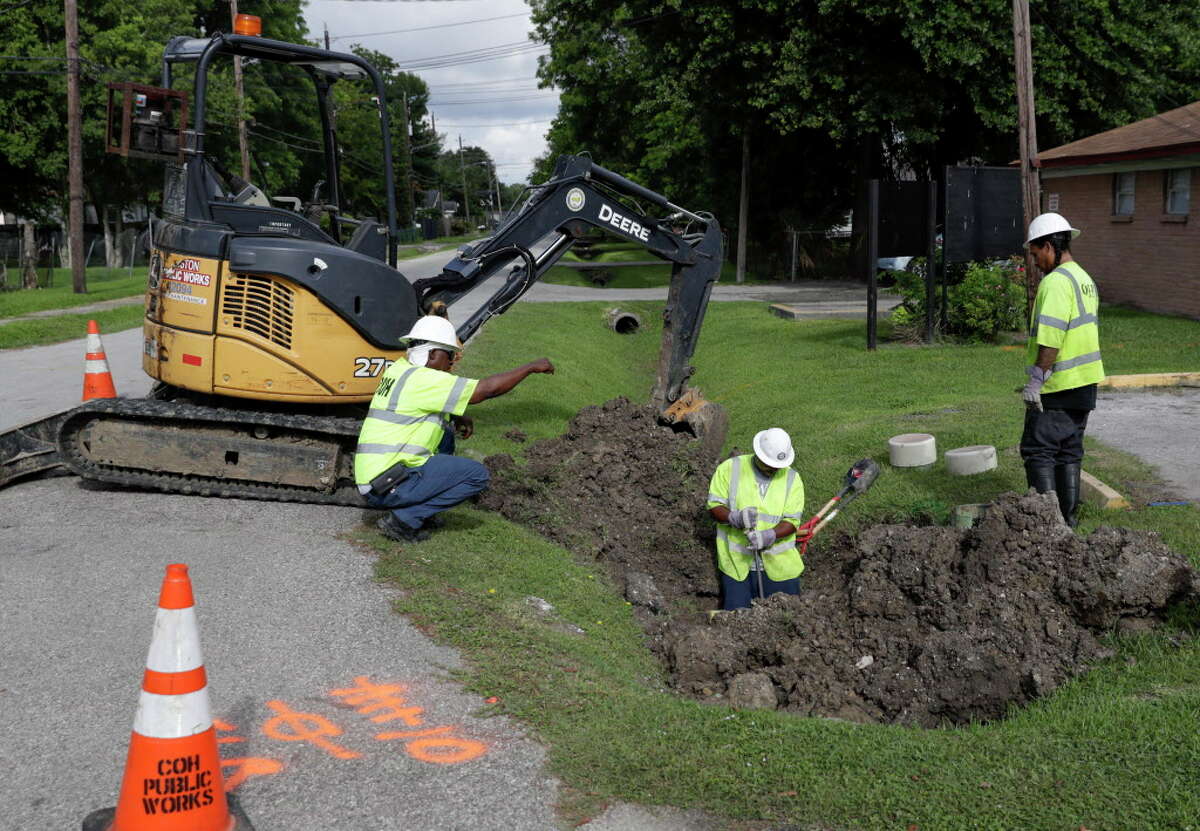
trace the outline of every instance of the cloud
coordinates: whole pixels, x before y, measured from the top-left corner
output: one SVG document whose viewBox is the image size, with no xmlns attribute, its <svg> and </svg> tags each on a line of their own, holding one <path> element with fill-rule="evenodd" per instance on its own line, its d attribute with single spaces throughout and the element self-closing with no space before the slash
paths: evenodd
<svg viewBox="0 0 1200 831">
<path fill-rule="evenodd" d="M 356 43 L 388 55 L 424 79 L 431 89 L 430 109 L 447 148 L 457 147 L 460 134 L 464 144 L 484 147 L 495 162 L 502 182 L 524 182 L 532 169 L 532 160 L 546 150 L 545 134 L 558 108 L 558 91 L 538 89 L 536 79 L 537 56 L 546 50 L 527 37 L 532 30 L 528 6 L 521 0 L 310 0 L 304 11 L 311 37 L 319 40 L 328 27 L 332 48 L 349 50 Z M 450 25 L 466 21 L 481 21 L 465 25 Z"/>
</svg>

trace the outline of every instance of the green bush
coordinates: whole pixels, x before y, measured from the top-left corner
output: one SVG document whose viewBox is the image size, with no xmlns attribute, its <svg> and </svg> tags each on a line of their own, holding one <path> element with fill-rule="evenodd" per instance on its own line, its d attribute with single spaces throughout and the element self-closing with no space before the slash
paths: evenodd
<svg viewBox="0 0 1200 831">
<path fill-rule="evenodd" d="M 972 262 L 965 265 L 958 274 L 951 272 L 950 279 L 953 284 L 947 287 L 947 318 L 942 334 L 970 342 L 995 342 L 1002 332 L 1022 330 L 1025 325 L 1025 302 L 1024 273 L 1016 261 L 1001 263 Z M 892 312 L 892 319 L 897 336 L 902 338 L 919 337 L 924 324 L 926 309 L 926 289 L 922 267 L 912 271 L 892 272 L 896 281 L 896 289 L 904 298 L 903 303 Z M 936 300 L 940 306 L 940 290 Z"/>
</svg>

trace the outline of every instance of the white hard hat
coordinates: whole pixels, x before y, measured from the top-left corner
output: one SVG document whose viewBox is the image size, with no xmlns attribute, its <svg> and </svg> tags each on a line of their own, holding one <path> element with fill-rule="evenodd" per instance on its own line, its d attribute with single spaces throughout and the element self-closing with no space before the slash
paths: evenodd
<svg viewBox="0 0 1200 831">
<path fill-rule="evenodd" d="M 403 338 L 429 342 L 453 351 L 461 351 L 461 345 L 458 340 L 456 331 L 453 325 L 447 318 L 436 315 L 427 315 L 418 319 L 412 328 Z"/>
<path fill-rule="evenodd" d="M 1042 237 L 1057 233 L 1070 232 L 1072 240 L 1080 235 L 1080 230 L 1073 228 L 1063 216 L 1054 212 L 1042 213 L 1033 219 L 1029 225 L 1026 245 Z"/>
<path fill-rule="evenodd" d="M 765 464 L 773 468 L 784 468 L 790 465 L 794 458 L 794 452 L 790 437 L 787 432 L 780 428 L 770 428 L 759 432 L 755 435 L 752 444 L 757 458 Z"/>
</svg>

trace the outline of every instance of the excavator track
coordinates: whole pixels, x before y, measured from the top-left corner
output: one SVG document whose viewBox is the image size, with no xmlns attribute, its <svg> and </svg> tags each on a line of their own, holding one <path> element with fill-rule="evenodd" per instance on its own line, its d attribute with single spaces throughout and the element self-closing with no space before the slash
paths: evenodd
<svg viewBox="0 0 1200 831">
<path fill-rule="evenodd" d="M 182 402 L 147 399 L 111 399 L 88 402 L 67 413 L 57 436 L 61 463 L 84 479 L 137 488 L 192 495 L 366 507 L 354 484 L 352 470 L 354 448 L 361 423 L 354 419 L 215 408 Z"/>
</svg>

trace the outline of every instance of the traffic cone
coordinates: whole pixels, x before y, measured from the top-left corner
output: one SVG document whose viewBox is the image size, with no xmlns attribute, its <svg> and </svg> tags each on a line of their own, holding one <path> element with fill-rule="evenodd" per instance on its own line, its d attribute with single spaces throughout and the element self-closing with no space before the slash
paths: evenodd
<svg viewBox="0 0 1200 831">
<path fill-rule="evenodd" d="M 211 715 L 191 586 L 186 564 L 168 565 L 162 587 L 120 793 L 116 807 L 93 812 L 82 822 L 84 831 L 252 831 L 252 827 L 232 798 L 227 799 L 224 789 L 216 734 Z"/>
<path fill-rule="evenodd" d="M 99 327 L 95 320 L 88 321 L 85 369 L 82 401 L 86 402 L 93 399 L 117 397 L 114 384 L 100 337 Z"/>
</svg>

